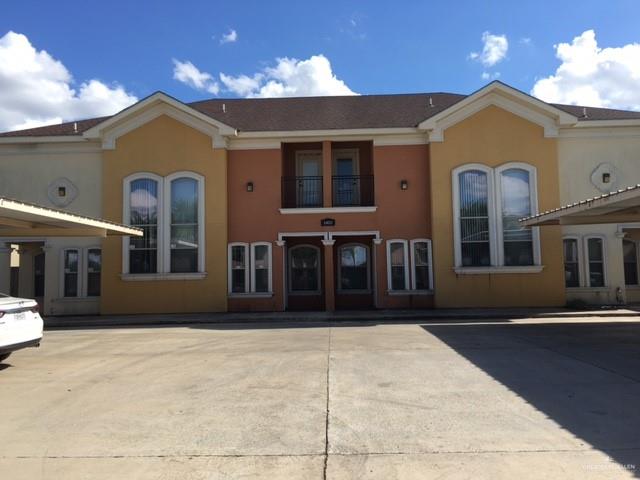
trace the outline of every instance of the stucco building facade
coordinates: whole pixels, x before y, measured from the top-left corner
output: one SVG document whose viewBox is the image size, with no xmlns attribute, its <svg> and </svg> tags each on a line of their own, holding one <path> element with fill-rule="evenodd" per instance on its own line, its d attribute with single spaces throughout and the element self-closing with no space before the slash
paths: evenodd
<svg viewBox="0 0 640 480">
<path fill-rule="evenodd" d="M 528 306 L 562 306 L 568 301 L 618 303 L 640 301 L 636 257 L 635 281 L 631 264 L 632 225 L 522 228 L 517 219 L 640 181 L 640 113 L 547 104 L 497 81 L 470 95 L 429 94 L 279 99 L 219 99 L 185 104 L 159 92 L 113 116 L 0 135 L 0 190 L 3 195 L 143 228 L 145 238 L 0 238 L 2 255 L 20 254 L 17 280 L 11 280 L 10 272 L 0 272 L 0 285 L 41 301 L 45 315 L 140 313 Z"/>
</svg>

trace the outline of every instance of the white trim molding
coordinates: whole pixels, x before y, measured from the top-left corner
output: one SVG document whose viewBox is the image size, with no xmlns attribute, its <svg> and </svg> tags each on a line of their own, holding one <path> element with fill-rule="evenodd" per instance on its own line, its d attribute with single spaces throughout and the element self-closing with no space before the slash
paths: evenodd
<svg viewBox="0 0 640 480">
<path fill-rule="evenodd" d="M 279 211 L 282 214 L 326 214 L 349 213 L 371 213 L 376 211 L 378 207 L 376 206 L 370 206 L 366 207 L 329 207 L 307 208 L 280 208 Z"/>
<path fill-rule="evenodd" d="M 162 92 L 156 92 L 86 131 L 83 134 L 84 139 L 102 139 L 104 149 L 114 149 L 117 138 L 145 124 L 162 115 L 167 115 L 211 137 L 212 141 L 212 147 L 226 148 L 226 141 L 223 136 L 235 136 L 237 133 L 236 129 L 200 112 L 168 95 Z"/>
<path fill-rule="evenodd" d="M 558 137 L 560 126 L 571 126 L 578 123 L 578 118 L 558 108 L 546 103 L 498 81 L 494 81 L 439 113 L 420 123 L 418 127 L 429 132 L 429 142 L 444 142 L 444 130 L 464 120 L 472 115 L 489 106 L 493 105 L 530 121 L 543 127 L 545 137 Z"/>
</svg>

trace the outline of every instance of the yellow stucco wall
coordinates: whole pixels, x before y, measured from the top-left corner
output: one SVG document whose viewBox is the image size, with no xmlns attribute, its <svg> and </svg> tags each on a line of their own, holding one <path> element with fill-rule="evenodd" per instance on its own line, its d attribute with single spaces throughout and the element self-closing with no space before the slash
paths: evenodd
<svg viewBox="0 0 640 480">
<path fill-rule="evenodd" d="M 433 217 L 433 248 L 435 299 L 436 307 L 558 306 L 565 303 L 561 233 L 558 226 L 540 228 L 541 258 L 544 268 L 541 273 L 457 275 L 454 271 L 454 251 L 452 193 L 452 170 L 458 166 L 470 163 L 480 163 L 493 168 L 508 162 L 524 162 L 537 167 L 538 205 L 540 212 L 560 205 L 558 175 L 557 142 L 554 138 L 544 138 L 543 128 L 497 107 L 490 106 L 446 130 L 444 134 L 444 142 L 431 143 L 431 170 Z"/>
<path fill-rule="evenodd" d="M 226 311 L 227 211 L 226 169 L 227 153 L 224 149 L 213 149 L 211 138 L 167 116 L 163 115 L 117 139 L 116 150 L 105 150 L 103 166 L 103 210 L 105 219 L 123 222 L 123 179 L 129 175 L 138 172 L 150 172 L 163 176 L 179 171 L 192 171 L 205 176 L 205 263 L 207 275 L 203 280 L 122 281 L 122 239 L 114 237 L 106 238 L 103 244 L 103 263 L 101 309 L 102 314 L 123 313 L 157 313 Z"/>
</svg>

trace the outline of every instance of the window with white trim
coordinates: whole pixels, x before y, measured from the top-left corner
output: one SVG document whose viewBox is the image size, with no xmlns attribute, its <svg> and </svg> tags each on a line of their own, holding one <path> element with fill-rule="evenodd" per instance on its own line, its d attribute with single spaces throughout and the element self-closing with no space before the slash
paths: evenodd
<svg viewBox="0 0 640 480">
<path fill-rule="evenodd" d="M 511 162 L 494 169 L 481 164 L 464 165 L 453 170 L 452 174 L 453 190 L 455 258 L 455 267 L 526 267 L 540 264 L 538 227 L 529 228 L 520 226 L 518 219 L 537 213 L 537 188 L 535 167 L 523 163 Z"/>
<path fill-rule="evenodd" d="M 194 172 L 177 172 L 166 177 L 161 177 L 155 174 L 142 172 L 131 175 L 124 179 L 124 207 L 123 218 L 131 225 L 141 228 L 144 233 L 143 237 L 124 237 L 124 242 L 123 272 L 129 274 L 174 274 L 204 273 L 204 177 Z"/>
<path fill-rule="evenodd" d="M 63 297 L 76 297 L 80 296 L 80 277 L 79 273 L 80 265 L 80 251 L 77 249 L 65 249 L 63 252 Z"/>
<path fill-rule="evenodd" d="M 198 264 L 199 229 L 198 220 L 198 181 L 191 177 L 180 177 L 169 181 L 171 199 L 170 212 L 170 272 L 175 273 L 198 272 Z"/>
<path fill-rule="evenodd" d="M 261 242 L 247 243 L 235 242 L 228 245 L 228 281 L 230 294 L 267 293 L 272 293 L 272 247 L 270 242 Z"/>
<path fill-rule="evenodd" d="M 636 240 L 623 239 L 623 254 L 624 270 L 625 286 L 636 286 L 639 284 L 638 265 L 638 253 L 637 255 L 638 245 Z"/>
<path fill-rule="evenodd" d="M 388 240 L 387 243 L 388 287 L 389 291 L 404 291 L 408 289 L 409 285 L 408 250 L 407 240 L 399 240 Z"/>
<path fill-rule="evenodd" d="M 73 247 L 61 250 L 61 272 L 60 295 L 66 298 L 93 297 L 99 297 L 101 294 L 101 270 L 102 260 L 100 247 L 88 247 L 85 248 Z"/>
<path fill-rule="evenodd" d="M 597 236 L 587 236 L 585 239 L 586 261 L 586 276 L 589 287 L 604 287 L 606 284 L 605 259 L 604 250 L 604 238 Z"/>
<path fill-rule="evenodd" d="M 86 272 L 87 277 L 86 286 L 86 295 L 90 297 L 96 297 L 101 295 L 101 268 L 102 260 L 100 248 L 88 248 L 86 256 L 86 263 L 87 267 Z"/>
<path fill-rule="evenodd" d="M 229 293 L 247 293 L 249 285 L 248 278 L 249 259 L 248 252 L 248 244 L 242 243 L 233 243 L 229 245 Z"/>
<path fill-rule="evenodd" d="M 580 250 L 578 238 L 568 237 L 563 239 L 564 266 L 565 284 L 566 288 L 579 287 L 580 285 Z"/>
<path fill-rule="evenodd" d="M 257 242 L 251 244 L 251 291 L 257 293 L 268 293 L 272 291 L 271 258 L 271 243 L 267 242 Z"/>
<path fill-rule="evenodd" d="M 125 219 L 132 226 L 143 229 L 143 237 L 127 237 L 129 241 L 129 247 L 128 256 L 130 273 L 156 273 L 158 269 L 158 224 L 160 216 L 159 212 L 162 198 L 161 193 L 162 189 L 158 177 L 143 177 L 132 179 L 128 184 L 129 211 Z"/>
<path fill-rule="evenodd" d="M 410 241 L 411 247 L 412 281 L 411 286 L 412 290 L 425 291 L 433 290 L 432 258 L 431 249 L 431 241 L 427 239 L 416 239 Z"/>
</svg>

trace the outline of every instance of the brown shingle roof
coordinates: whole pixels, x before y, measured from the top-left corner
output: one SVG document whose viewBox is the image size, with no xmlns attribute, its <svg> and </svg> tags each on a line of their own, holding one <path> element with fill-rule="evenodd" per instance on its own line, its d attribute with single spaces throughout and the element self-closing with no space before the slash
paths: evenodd
<svg viewBox="0 0 640 480">
<path fill-rule="evenodd" d="M 241 131 L 284 131 L 412 127 L 448 108 L 466 97 L 466 95 L 446 93 L 421 93 L 415 94 L 366 95 L 358 96 L 308 97 L 256 99 L 213 99 L 194 102 L 188 105 L 204 114 Z M 17 131 L 0 133 L 0 137 L 78 135 L 110 117 L 101 117 Z M 577 117 L 580 121 L 603 120 L 640 119 L 640 112 L 587 107 L 587 117 L 583 117 L 584 107 L 579 106 L 550 104 Z M 433 106 L 429 106 L 429 99 L 433 101 Z"/>
</svg>

